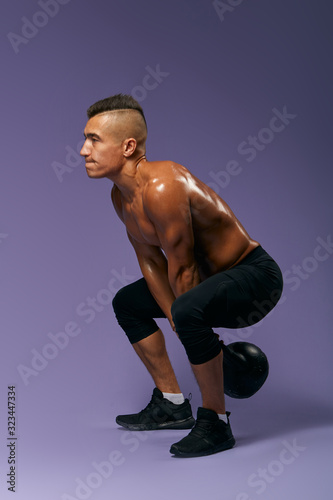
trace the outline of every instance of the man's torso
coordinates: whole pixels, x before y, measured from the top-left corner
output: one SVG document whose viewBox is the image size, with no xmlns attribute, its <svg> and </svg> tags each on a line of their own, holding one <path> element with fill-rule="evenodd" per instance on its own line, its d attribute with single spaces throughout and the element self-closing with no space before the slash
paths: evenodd
<svg viewBox="0 0 333 500">
<path fill-rule="evenodd" d="M 252 240 L 225 201 L 220 198 L 214 191 L 197 178 L 181 165 L 166 161 L 160 162 L 144 162 L 137 173 L 138 185 L 134 195 L 129 202 L 115 185 L 112 190 L 112 199 L 117 212 L 131 237 L 140 242 L 149 245 L 157 246 L 163 249 L 158 237 L 155 227 L 148 215 L 145 206 L 145 200 L 151 189 L 155 189 L 157 185 L 170 191 L 170 203 L 172 203 L 173 195 L 178 188 L 184 195 L 184 203 L 178 203 L 179 217 L 188 217 L 189 230 L 193 232 L 194 246 L 193 250 L 201 278 L 204 279 L 211 275 L 229 268 L 241 261 L 247 254 L 260 244 Z M 154 217 L 163 217 L 163 213 L 157 202 Z"/>
</svg>

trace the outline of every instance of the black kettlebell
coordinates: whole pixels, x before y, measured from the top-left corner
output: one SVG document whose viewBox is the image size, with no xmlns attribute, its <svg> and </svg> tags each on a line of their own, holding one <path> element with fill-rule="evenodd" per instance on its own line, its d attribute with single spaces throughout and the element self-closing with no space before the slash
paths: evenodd
<svg viewBox="0 0 333 500">
<path fill-rule="evenodd" d="M 257 392 L 262 386 L 267 378 L 269 371 L 269 366 L 267 358 L 263 351 L 254 344 L 246 342 L 236 342 L 226 345 L 221 340 L 220 342 L 223 352 L 224 393 L 230 397 L 239 399 L 248 398 Z"/>
</svg>

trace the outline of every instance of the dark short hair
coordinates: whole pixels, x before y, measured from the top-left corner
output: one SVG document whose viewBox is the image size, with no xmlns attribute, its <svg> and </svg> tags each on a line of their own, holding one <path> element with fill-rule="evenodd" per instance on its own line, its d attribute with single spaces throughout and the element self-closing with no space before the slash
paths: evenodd
<svg viewBox="0 0 333 500">
<path fill-rule="evenodd" d="M 122 94 L 117 94 L 98 101 L 89 107 L 87 111 L 87 115 L 89 119 L 98 114 L 103 113 L 108 111 L 121 110 L 131 109 L 135 110 L 139 112 L 143 118 L 146 126 L 147 127 L 146 121 L 143 110 L 139 103 L 130 95 Z"/>
</svg>

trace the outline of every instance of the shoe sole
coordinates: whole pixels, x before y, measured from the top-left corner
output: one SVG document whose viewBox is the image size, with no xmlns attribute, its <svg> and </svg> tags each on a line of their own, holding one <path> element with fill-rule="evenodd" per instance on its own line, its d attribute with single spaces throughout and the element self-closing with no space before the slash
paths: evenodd
<svg viewBox="0 0 333 500">
<path fill-rule="evenodd" d="M 230 439 L 226 441 L 220 445 L 215 447 L 212 449 L 195 453 L 189 453 L 183 452 L 173 445 L 172 445 L 170 449 L 170 453 L 176 457 L 184 458 L 188 458 L 206 456 L 210 455 L 230 449 L 234 446 L 236 442 L 234 438 L 230 438 Z"/>
<path fill-rule="evenodd" d="M 121 426 L 129 430 L 137 431 L 152 430 L 178 429 L 191 429 L 195 423 L 195 419 L 192 417 L 174 422 L 156 423 L 131 424 L 122 421 L 116 417 L 116 423 Z"/>
</svg>

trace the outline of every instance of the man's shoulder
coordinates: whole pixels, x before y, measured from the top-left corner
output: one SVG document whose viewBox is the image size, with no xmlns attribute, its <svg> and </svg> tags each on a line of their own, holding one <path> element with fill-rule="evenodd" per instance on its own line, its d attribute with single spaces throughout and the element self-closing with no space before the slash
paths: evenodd
<svg viewBox="0 0 333 500">
<path fill-rule="evenodd" d="M 159 213 L 165 215 L 166 211 L 173 212 L 176 210 L 180 203 L 183 205 L 187 203 L 189 188 L 188 178 L 189 174 L 188 170 L 181 165 L 171 161 L 164 161 L 160 162 L 156 162 L 156 169 L 153 161 L 151 164 L 149 176 L 142 192 L 143 200 L 143 205 L 148 213 L 153 212 L 157 214 Z"/>
<path fill-rule="evenodd" d="M 156 161 L 150 162 L 147 170 L 145 188 L 146 193 L 152 193 L 156 192 L 161 193 L 173 188 L 176 188 L 177 184 L 185 181 L 189 174 L 189 171 L 184 166 L 172 161 L 164 160 L 166 161 Z"/>
<path fill-rule="evenodd" d="M 178 175 L 176 173 L 186 168 L 174 161 L 170 160 L 158 160 L 156 161 L 151 161 L 147 162 L 147 168 L 146 172 L 149 177 L 161 176 L 168 175 Z"/>
</svg>

